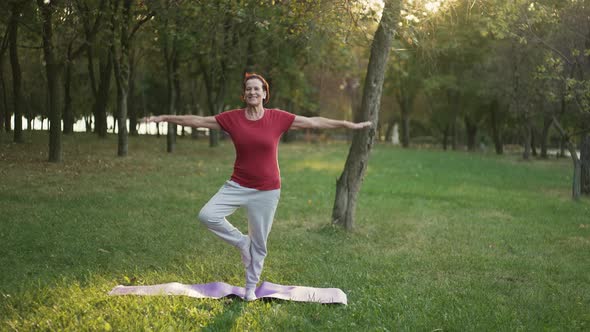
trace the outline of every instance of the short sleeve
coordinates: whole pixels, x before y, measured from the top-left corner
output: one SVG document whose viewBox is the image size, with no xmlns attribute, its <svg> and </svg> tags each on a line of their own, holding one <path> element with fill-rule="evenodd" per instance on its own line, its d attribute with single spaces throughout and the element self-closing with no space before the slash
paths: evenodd
<svg viewBox="0 0 590 332">
<path fill-rule="evenodd" d="M 232 125 L 232 111 L 228 111 L 215 115 L 215 117 L 216 121 L 225 132 L 230 133 L 233 126 Z"/>
<path fill-rule="evenodd" d="M 278 110 L 275 110 L 275 116 L 277 121 L 279 125 L 277 126 L 280 128 L 281 132 L 286 132 L 291 126 L 295 118 L 295 115 L 291 113 L 281 110 L 276 109 Z"/>
</svg>

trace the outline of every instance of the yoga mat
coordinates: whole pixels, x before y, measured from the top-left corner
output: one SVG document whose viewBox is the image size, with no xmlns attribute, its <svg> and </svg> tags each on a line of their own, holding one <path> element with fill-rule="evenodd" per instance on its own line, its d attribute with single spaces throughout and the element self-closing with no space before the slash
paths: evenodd
<svg viewBox="0 0 590 332">
<path fill-rule="evenodd" d="M 233 295 L 244 298 L 245 294 L 245 288 L 235 286 L 221 282 L 216 282 L 204 284 L 194 284 L 190 285 L 174 282 L 170 283 L 145 286 L 124 286 L 120 285 L 113 288 L 108 295 L 183 295 L 196 298 L 212 298 L 217 299 L 231 295 Z M 347 296 L 343 291 L 337 288 L 317 288 L 301 286 L 291 286 L 276 284 L 268 282 L 264 282 L 256 289 L 255 293 L 258 298 L 274 298 L 278 299 L 302 302 L 334 303 L 347 304 Z"/>
</svg>

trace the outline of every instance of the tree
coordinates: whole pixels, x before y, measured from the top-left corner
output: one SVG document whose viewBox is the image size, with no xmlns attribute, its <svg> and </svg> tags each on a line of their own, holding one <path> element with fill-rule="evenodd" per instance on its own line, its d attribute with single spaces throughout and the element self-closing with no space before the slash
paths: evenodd
<svg viewBox="0 0 590 332">
<path fill-rule="evenodd" d="M 539 47 L 546 51 L 544 62 L 537 67 L 536 78 L 545 84 L 545 87 L 553 87 L 546 95 L 547 100 L 559 106 L 552 116 L 553 123 L 559 132 L 569 151 L 572 159 L 574 171 L 572 186 L 572 198 L 577 199 L 583 194 L 590 195 L 590 187 L 583 186 L 590 181 L 590 165 L 585 163 L 590 158 L 584 154 L 579 158 L 575 146 L 576 135 L 580 137 L 580 150 L 586 153 L 590 149 L 584 145 L 590 143 L 585 137 L 590 130 L 590 58 L 590 31 L 587 22 L 590 9 L 581 1 L 548 3 L 536 3 L 520 11 L 524 22 L 519 31 L 519 38 Z"/>
<path fill-rule="evenodd" d="M 209 115 L 213 116 L 223 112 L 232 67 L 236 65 L 231 62 L 236 59 L 232 55 L 236 50 L 235 39 L 231 38 L 236 32 L 236 22 L 234 19 L 235 8 L 232 8 L 232 3 L 225 1 L 221 1 L 214 4 L 202 4 L 200 10 L 212 13 L 206 22 L 210 30 L 206 32 L 204 41 L 202 40 L 204 47 L 198 50 L 196 55 L 204 82 L 205 89 L 207 97 L 207 103 Z M 218 146 L 219 134 L 217 130 L 210 130 L 210 147 Z"/>
<path fill-rule="evenodd" d="M 0 132 L 4 127 L 7 133 L 10 131 L 10 114 L 8 106 L 8 98 L 6 88 L 4 69 L 4 61 L 6 52 L 8 49 L 8 41 L 9 31 L 8 27 L 7 27 L 0 44 L 0 90 L 1 98 L 0 105 L 3 110 L 0 110 Z"/>
<path fill-rule="evenodd" d="M 91 8 L 88 4 L 91 0 L 75 0 L 77 9 L 80 16 L 84 32 L 84 40 L 87 59 L 88 76 L 90 88 L 93 97 L 92 112 L 94 116 L 95 131 L 99 137 L 105 138 L 107 134 L 107 119 L 106 108 L 107 108 L 113 67 L 112 58 L 110 54 L 110 47 L 106 47 L 95 49 L 96 44 L 110 45 L 112 41 L 112 36 L 107 29 L 106 31 L 101 31 L 102 23 L 105 16 L 112 15 L 110 6 L 107 6 L 107 0 L 100 0 L 99 4 L 95 8 Z M 95 56 L 98 55 L 98 82 L 95 67 Z"/>
<path fill-rule="evenodd" d="M 166 1 L 166 12 L 164 18 L 164 25 L 161 31 L 162 41 L 162 49 L 164 57 L 166 69 L 167 94 L 168 108 L 168 114 L 177 114 L 178 91 L 175 88 L 175 82 L 178 77 L 179 60 L 178 29 L 180 25 L 179 18 L 179 13 L 180 9 L 176 7 L 173 3 Z M 168 122 L 167 141 L 167 152 L 173 152 L 175 148 L 177 128 L 177 125 Z"/>
<path fill-rule="evenodd" d="M 420 66 L 416 50 L 415 44 L 408 42 L 409 38 L 404 40 L 402 39 L 400 43 L 403 49 L 410 51 L 408 52 L 400 52 L 396 55 L 395 60 L 392 65 L 392 72 L 391 79 L 395 87 L 394 92 L 397 101 L 401 112 L 401 143 L 403 148 L 408 148 L 410 144 L 410 114 L 414 107 L 414 103 L 422 84 L 423 77 L 420 71 Z"/>
<path fill-rule="evenodd" d="M 18 44 L 17 46 L 18 36 L 19 18 L 25 5 L 25 1 L 15 1 L 17 0 L 11 2 L 10 13 L 11 11 L 8 29 L 8 37 L 10 60 L 12 71 L 13 95 L 14 121 L 14 142 L 21 143 L 24 141 L 22 130 L 22 75 L 18 52 Z"/>
<path fill-rule="evenodd" d="M 348 230 L 353 228 L 357 197 L 360 189 L 367 166 L 370 151 L 374 142 L 378 120 L 380 102 L 386 66 L 396 24 L 399 19 L 401 0 L 388 0 L 385 4 L 381 20 L 375 33 L 371 48 L 371 52 L 364 87 L 360 114 L 357 114 L 357 120 L 367 120 L 373 123 L 372 127 L 367 130 L 359 131 L 354 134 L 352 143 L 343 172 L 337 182 L 335 202 L 333 207 L 332 220 L 333 224 L 339 225 Z"/>
<path fill-rule="evenodd" d="M 133 27 L 130 26 L 132 17 L 132 0 L 123 0 L 120 16 L 119 11 L 120 0 L 113 0 L 111 4 L 114 15 L 112 16 L 111 25 L 113 39 L 111 43 L 111 54 L 114 66 L 115 78 L 117 89 L 117 112 L 118 134 L 118 156 L 123 157 L 128 154 L 128 134 L 127 121 L 129 92 L 130 66 L 131 66 L 130 53 L 132 39 L 135 33 L 143 23 L 147 22 L 153 15 L 153 13 L 143 14 Z M 120 36 L 117 41 L 116 35 Z"/>
<path fill-rule="evenodd" d="M 117 21 L 117 14 L 113 14 L 111 24 L 113 38 L 111 46 L 111 55 L 113 59 L 116 85 L 117 89 L 117 112 L 118 134 L 118 147 L 117 152 L 118 156 L 123 157 L 128 154 L 127 106 L 128 102 L 129 78 L 129 46 L 130 42 L 129 31 L 129 25 L 131 17 L 131 0 L 123 0 L 122 11 L 120 22 Z M 118 13 L 119 1 L 115 0 L 111 3 L 114 13 Z M 116 39 L 117 33 L 117 22 L 120 26 L 119 46 Z"/>
<path fill-rule="evenodd" d="M 204 47 L 201 43 L 201 36 L 206 25 L 201 20 L 205 19 L 210 15 L 215 13 L 209 13 L 203 12 L 202 16 L 198 15 L 199 11 L 205 4 L 186 2 L 185 3 L 168 0 L 163 0 L 159 1 L 149 1 L 150 10 L 154 13 L 156 24 L 156 33 L 155 37 L 158 42 L 158 56 L 163 57 L 163 61 L 166 79 L 165 80 L 166 104 L 164 112 L 168 114 L 178 114 L 181 108 L 180 99 L 181 84 L 180 77 L 181 55 L 186 52 L 187 48 L 200 50 Z M 168 122 L 167 139 L 167 152 L 174 152 L 176 141 L 177 125 Z"/>
<path fill-rule="evenodd" d="M 580 148 L 580 164 L 581 162 L 580 169 L 581 173 L 580 175 L 581 189 L 581 193 L 585 195 L 590 195 L 590 134 L 584 134 L 581 141 Z"/>
<path fill-rule="evenodd" d="M 36 0 L 42 15 L 43 29 L 43 45 L 45 65 L 46 69 L 49 105 L 49 118 L 50 122 L 49 145 L 49 162 L 62 162 L 61 126 L 61 113 L 58 102 L 59 98 L 58 93 L 58 64 L 56 60 L 54 52 L 53 31 L 53 26 L 52 17 L 57 5 L 57 0 L 48 1 Z"/>
<path fill-rule="evenodd" d="M 63 60 L 63 80 L 64 88 L 63 111 L 62 115 L 63 119 L 63 134 L 72 134 L 76 115 L 72 106 L 73 100 L 72 92 L 73 76 L 76 60 L 86 52 L 87 57 L 92 48 L 92 44 L 98 34 L 107 0 L 101 0 L 96 9 L 97 13 L 93 16 L 87 1 L 77 0 L 66 2 L 64 10 L 60 19 L 62 31 L 56 31 L 56 35 L 61 35 L 65 40 L 65 56 Z M 94 67 L 90 74 L 92 86 L 92 91 L 95 92 L 94 83 Z M 84 38 L 80 38 L 81 33 Z M 77 93 L 81 93 L 78 88 Z"/>
</svg>

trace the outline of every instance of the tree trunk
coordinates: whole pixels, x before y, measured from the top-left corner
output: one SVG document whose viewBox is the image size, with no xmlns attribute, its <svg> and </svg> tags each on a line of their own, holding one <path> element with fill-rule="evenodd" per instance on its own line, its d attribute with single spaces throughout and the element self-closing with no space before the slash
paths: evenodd
<svg viewBox="0 0 590 332">
<path fill-rule="evenodd" d="M 53 6 L 55 6 L 55 0 L 45 5 L 43 0 L 36 0 L 41 11 L 43 19 L 43 41 L 44 57 L 47 76 L 49 107 L 50 133 L 49 144 L 49 162 L 62 162 L 61 125 L 61 114 L 58 103 L 58 65 L 55 59 L 53 41 L 53 33 L 52 20 Z"/>
<path fill-rule="evenodd" d="M 174 81 L 177 74 L 178 64 L 176 42 L 176 38 L 173 38 L 170 54 L 165 49 L 165 58 L 167 70 L 168 113 L 168 114 L 176 115 L 176 93 L 174 87 Z M 175 150 L 176 140 L 176 133 L 177 125 L 172 123 L 168 123 L 167 144 L 167 152 L 171 153 Z"/>
<path fill-rule="evenodd" d="M 140 112 L 138 109 L 138 116 L 140 117 L 144 117 L 148 116 L 147 102 L 146 93 L 145 89 L 140 89 L 140 91 L 138 97 L 140 99 L 140 103 L 141 107 L 140 108 Z M 145 127 L 145 133 L 146 135 L 150 135 L 152 134 L 149 129 L 151 127 L 146 123 L 144 123 Z M 143 80 L 145 76 L 142 72 L 140 81 L 144 81 Z M 141 127 L 141 123 L 139 126 Z"/>
<path fill-rule="evenodd" d="M 254 31 L 257 29 L 255 27 L 253 30 L 249 31 L 248 36 L 249 36 L 247 46 L 246 59 L 246 63 L 244 69 L 244 71 L 242 77 L 245 77 L 246 73 L 250 73 L 254 71 L 254 60 L 255 54 L 254 41 L 255 35 Z"/>
<path fill-rule="evenodd" d="M 548 146 L 549 134 L 551 126 L 553 122 L 553 121 L 551 117 L 546 115 L 543 120 L 543 127 L 541 135 L 540 148 L 541 149 L 540 154 L 540 158 L 545 159 L 549 158 L 548 157 Z"/>
<path fill-rule="evenodd" d="M 63 121 L 64 125 L 63 134 L 73 134 L 74 118 L 72 112 L 72 105 L 71 89 L 72 67 L 72 42 L 70 42 L 68 46 L 67 55 L 67 61 L 66 59 L 64 74 L 65 72 L 64 83 L 64 102 Z"/>
<path fill-rule="evenodd" d="M 563 140 L 569 151 L 571 156 L 574 168 L 574 172 L 572 184 L 572 196 L 574 200 L 578 200 L 581 195 L 582 181 L 582 177 L 581 162 L 577 155 L 577 152 L 574 145 L 570 140 L 569 136 L 562 127 L 555 117 L 553 117 L 553 122 L 555 126 L 562 136 Z"/>
<path fill-rule="evenodd" d="M 129 80 L 129 24 L 131 17 L 131 0 L 124 0 L 123 7 L 120 35 L 120 51 L 117 50 L 117 44 L 115 40 L 112 41 L 111 50 L 111 55 L 113 60 L 117 89 L 117 111 L 118 133 L 118 157 L 126 157 L 128 153 L 128 139 L 127 120 L 128 102 Z M 116 36 L 116 26 L 115 15 L 113 15 L 113 36 Z"/>
<path fill-rule="evenodd" d="M 222 112 L 223 106 L 223 97 L 221 94 L 225 95 L 224 89 L 217 93 L 217 97 L 214 97 L 214 93 L 211 88 L 209 82 L 208 84 L 206 79 L 205 82 L 208 97 L 208 101 L 209 115 L 214 116 Z M 209 131 L 209 147 L 217 147 L 219 144 L 219 137 L 220 131 L 211 129 Z"/>
<path fill-rule="evenodd" d="M 450 128 L 450 124 L 447 123 L 443 131 L 443 150 L 445 150 L 445 152 L 448 148 L 448 142 L 451 129 Z"/>
<path fill-rule="evenodd" d="M 8 29 L 9 29 L 9 49 L 13 80 L 13 90 L 14 124 L 14 142 L 19 143 L 24 143 L 22 128 L 22 76 L 21 69 L 18 57 L 17 34 L 18 36 L 18 24 L 21 11 L 21 5 L 17 2 L 13 2 L 11 5 L 11 12 Z"/>
<path fill-rule="evenodd" d="M 102 17 L 110 14 L 106 7 L 108 1 L 104 0 L 100 0 L 97 10 L 93 11 L 88 7 L 86 2 L 75 1 L 83 25 L 85 41 L 84 46 L 87 57 L 87 64 L 90 88 L 92 93 L 93 101 L 93 120 L 86 121 L 86 130 L 89 131 L 94 121 L 94 132 L 101 137 L 106 137 L 106 113 L 103 117 L 103 110 L 107 106 L 108 90 L 110 86 L 110 68 L 108 71 L 108 84 L 103 79 L 100 83 L 101 87 L 97 87 L 94 63 L 94 43 L 98 32 L 101 26 Z M 104 78 L 105 61 L 104 54 L 102 50 L 103 55 L 99 57 L 99 67 L 101 79 Z M 91 12 L 95 12 L 96 16 L 93 21 Z M 109 61 L 110 57 L 107 57 L 107 65 Z M 106 67 L 113 66 L 108 64 Z M 105 88 L 104 84 L 107 84 L 106 89 Z"/>
<path fill-rule="evenodd" d="M 503 154 L 503 144 L 499 126 L 498 112 L 499 104 L 497 100 L 498 99 L 494 99 L 490 106 L 490 111 L 492 131 L 492 137 L 494 142 L 496 154 L 500 155 Z"/>
<path fill-rule="evenodd" d="M 135 53 L 130 50 L 129 57 L 129 83 L 128 100 L 128 116 L 130 124 L 129 125 L 129 134 L 132 136 L 137 136 L 138 134 L 137 128 L 138 124 L 138 118 L 137 105 L 132 101 L 136 100 L 135 93 L 136 64 L 134 55 Z"/>
<path fill-rule="evenodd" d="M 181 84 L 179 70 L 180 63 L 179 62 L 179 57 L 178 55 L 174 57 L 173 68 L 173 86 L 175 98 L 175 107 L 177 114 L 184 115 L 185 113 L 183 105 L 182 97 L 181 92 Z"/>
<path fill-rule="evenodd" d="M 580 160 L 577 156 L 577 153 L 575 147 L 571 142 L 572 141 L 567 140 L 566 143 L 572 159 L 574 168 L 574 174 L 572 184 L 572 196 L 574 200 L 578 200 L 581 195 L 581 184 L 582 180 L 581 169 L 581 164 Z"/>
<path fill-rule="evenodd" d="M 290 143 L 294 141 L 295 137 L 293 131 L 289 130 L 290 131 L 285 132 L 282 137 L 282 142 L 286 143 Z M 295 103 L 290 99 L 286 101 L 286 111 L 291 112 L 289 113 L 295 114 Z"/>
<path fill-rule="evenodd" d="M 94 132 L 98 134 L 99 130 L 98 125 L 99 116 L 98 115 L 98 90 L 96 82 L 94 66 L 94 57 L 92 44 L 88 43 L 86 48 L 87 54 L 87 64 L 88 72 L 90 87 L 92 94 L 93 98 L 92 115 L 93 120 L 87 121 L 86 126 L 86 131 L 90 132 L 92 128 L 92 122 L 94 122 Z"/>
<path fill-rule="evenodd" d="M 124 60 L 122 55 L 121 63 L 115 63 L 115 70 L 117 78 L 116 82 L 117 88 L 117 116 L 116 120 L 117 124 L 118 145 L 117 154 L 120 157 L 125 157 L 128 153 L 128 136 L 127 121 L 128 95 L 127 91 L 128 77 L 128 70 L 124 68 L 119 68 L 125 66 L 123 63 Z"/>
<path fill-rule="evenodd" d="M 199 103 L 197 102 L 198 98 L 198 92 L 201 86 L 197 84 L 196 76 L 192 75 L 189 81 L 190 86 L 189 90 L 190 102 L 190 114 L 195 115 L 202 115 Z M 197 140 L 199 137 L 197 128 L 191 128 L 191 139 Z"/>
<path fill-rule="evenodd" d="M 387 122 L 387 128 L 385 134 L 385 141 L 391 143 L 393 142 L 393 131 L 395 122 L 391 120 Z M 392 117 L 391 117 L 392 119 L 394 118 Z"/>
<path fill-rule="evenodd" d="M 219 141 L 220 131 L 218 130 L 210 129 L 209 132 L 209 146 L 212 147 L 216 147 L 219 145 Z"/>
<path fill-rule="evenodd" d="M 531 152 L 531 123 L 530 125 L 531 119 L 528 117 L 526 117 L 525 122 L 523 126 L 522 132 L 523 136 L 523 144 L 524 148 L 523 157 L 524 160 L 530 160 Z"/>
<path fill-rule="evenodd" d="M 454 151 L 458 150 L 458 137 L 457 120 L 453 114 L 453 118 L 451 119 L 450 128 L 451 149 Z"/>
<path fill-rule="evenodd" d="M 177 55 L 174 60 L 173 66 L 174 70 L 173 81 L 173 87 L 175 98 L 175 104 L 176 114 L 184 115 L 185 113 L 183 106 L 181 91 L 180 75 L 178 71 L 179 67 L 179 59 Z M 185 136 L 185 126 L 176 126 L 176 130 L 180 129 L 182 138 Z M 175 138 L 176 140 L 176 135 Z"/>
<path fill-rule="evenodd" d="M 477 147 L 477 134 L 478 128 L 476 123 L 472 122 L 470 118 L 467 116 L 465 116 L 464 119 L 466 129 L 467 139 L 467 143 L 468 151 L 472 151 L 470 152 L 476 151 Z"/>
<path fill-rule="evenodd" d="M 536 157 L 538 154 L 537 155 L 536 142 L 536 138 L 537 138 L 535 126 L 531 124 L 531 129 L 530 127 L 531 134 L 530 132 L 531 142 L 531 150 L 532 156 Z"/>
<path fill-rule="evenodd" d="M 94 67 L 94 59 L 93 48 L 91 44 L 88 44 L 86 48 L 87 52 L 87 65 L 90 84 L 91 91 L 96 103 L 96 99 L 98 98 L 98 90 L 96 84 L 95 72 Z M 96 116 L 96 114 L 93 115 Z"/>
<path fill-rule="evenodd" d="M 407 148 L 409 147 L 410 141 L 410 118 L 409 114 L 410 112 L 409 108 L 410 106 L 406 96 L 404 99 L 407 99 L 402 102 L 403 106 L 401 110 L 401 121 L 402 127 L 401 129 L 402 135 L 401 139 L 402 147 Z"/>
<path fill-rule="evenodd" d="M 98 85 L 97 96 L 94 107 L 95 111 L 95 130 L 100 138 L 106 138 L 107 134 L 107 116 L 106 109 L 108 104 L 108 100 L 111 81 L 111 76 L 113 64 L 112 58 L 108 49 L 99 59 L 99 64 L 100 80 Z"/>
<path fill-rule="evenodd" d="M 378 124 L 378 117 L 385 71 L 393 34 L 400 12 L 400 0 L 386 1 L 382 18 L 371 46 L 371 51 L 363 93 L 361 112 L 357 112 L 357 120 L 368 120 L 373 123 L 370 128 L 355 132 L 343 172 L 337 182 L 335 201 L 332 216 L 332 222 L 349 230 L 353 229 L 355 211 L 357 198 L 368 162 L 369 154 L 374 142 L 375 131 Z"/>
<path fill-rule="evenodd" d="M 71 64 L 66 64 L 65 75 L 66 75 L 64 85 L 64 106 L 63 121 L 64 125 L 63 134 L 72 134 L 74 130 L 74 122 L 75 122 L 72 109 L 71 84 Z"/>
<path fill-rule="evenodd" d="M 350 77 L 346 79 L 345 86 L 345 92 L 349 97 L 351 110 L 351 114 L 356 115 L 360 110 L 362 101 L 360 95 L 360 78 L 356 77 Z M 348 132 L 347 137 L 347 141 L 352 141 L 352 132 Z M 399 101 L 402 98 L 398 98 Z"/>
<path fill-rule="evenodd" d="M 85 119 L 85 128 L 86 132 L 91 132 L 92 130 L 92 116 L 87 116 Z"/>
<path fill-rule="evenodd" d="M 566 143 L 564 137 L 563 139 L 563 135 L 561 138 L 560 136 L 560 143 L 558 155 L 557 157 L 560 158 L 564 158 L 565 156 Z"/>
<path fill-rule="evenodd" d="M 590 135 L 586 134 L 581 138 L 580 151 L 581 173 L 581 194 L 586 195 L 590 195 Z"/>
<path fill-rule="evenodd" d="M 216 47 L 219 56 L 208 57 L 208 61 L 213 61 L 213 65 L 207 66 L 204 55 L 198 55 L 199 66 L 203 76 L 207 97 L 207 103 L 209 110 L 209 115 L 214 116 L 222 112 L 224 108 L 225 98 L 227 86 L 227 78 L 230 74 L 228 63 L 231 54 L 231 50 L 237 46 L 231 44 L 231 30 L 233 26 L 231 15 L 227 12 L 223 24 L 223 41 L 221 45 Z M 219 130 L 209 130 L 209 143 L 210 147 L 215 147 L 219 145 Z"/>
<path fill-rule="evenodd" d="M 4 127 L 7 133 L 10 131 L 10 113 L 8 107 L 7 94 L 5 81 L 4 76 L 4 52 L 0 52 L 0 86 L 1 102 L 2 110 L 0 110 L 0 133 Z"/>
<path fill-rule="evenodd" d="M 457 91 L 448 88 L 446 92 L 447 96 L 448 104 L 450 108 L 451 117 L 450 122 L 450 132 L 451 144 L 452 150 L 458 150 L 458 137 L 457 118 L 459 113 L 460 105 L 460 93 Z"/>
<path fill-rule="evenodd" d="M 560 133 L 560 141 L 559 152 L 557 156 L 558 158 L 562 158 L 565 157 L 566 140 L 566 136 L 565 133 L 561 127 L 560 129 L 559 123 L 555 123 L 557 117 L 553 116 L 553 120 L 556 128 L 557 128 Z M 561 105 L 560 114 L 565 114 L 567 102 L 566 101 L 566 96 L 565 92 L 563 92 L 561 98 Z"/>
</svg>

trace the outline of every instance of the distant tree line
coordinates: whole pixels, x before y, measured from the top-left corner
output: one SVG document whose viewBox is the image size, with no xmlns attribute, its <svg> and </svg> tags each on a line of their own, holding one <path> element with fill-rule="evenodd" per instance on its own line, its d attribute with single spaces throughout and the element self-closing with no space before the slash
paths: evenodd
<svg viewBox="0 0 590 332">
<path fill-rule="evenodd" d="M 255 71 L 268 76 L 273 89 L 273 105 L 304 116 L 330 112 L 352 119 L 360 113 L 361 93 L 374 31 L 380 19 L 379 8 L 367 1 L 221 0 L 217 1 L 143 0 L 10 0 L 0 3 L 0 106 L 0 128 L 12 133 L 14 142 L 23 142 L 22 116 L 30 122 L 39 117 L 49 119 L 49 161 L 62 161 L 61 135 L 72 135 L 74 123 L 82 118 L 98 137 L 107 137 L 107 115 L 117 119 L 118 156 L 128 155 L 128 135 L 137 135 L 138 119 L 153 113 L 213 115 L 242 104 L 238 96 L 244 72 Z M 522 145 L 523 159 L 547 158 L 550 144 L 559 148 L 561 155 L 568 149 L 574 166 L 573 197 L 590 193 L 590 21 L 590 10 L 584 1 L 482 0 L 418 0 L 402 2 L 385 71 L 385 80 L 376 138 L 390 141 L 395 125 L 399 126 L 402 147 L 428 142 L 449 149 L 475 150 L 490 145 L 500 155 L 508 144 Z M 168 126 L 167 151 L 174 151 L 177 127 Z M 217 146 L 219 134 L 211 131 L 208 144 Z M 14 127 L 9 121 L 14 114 Z"/>
</svg>

